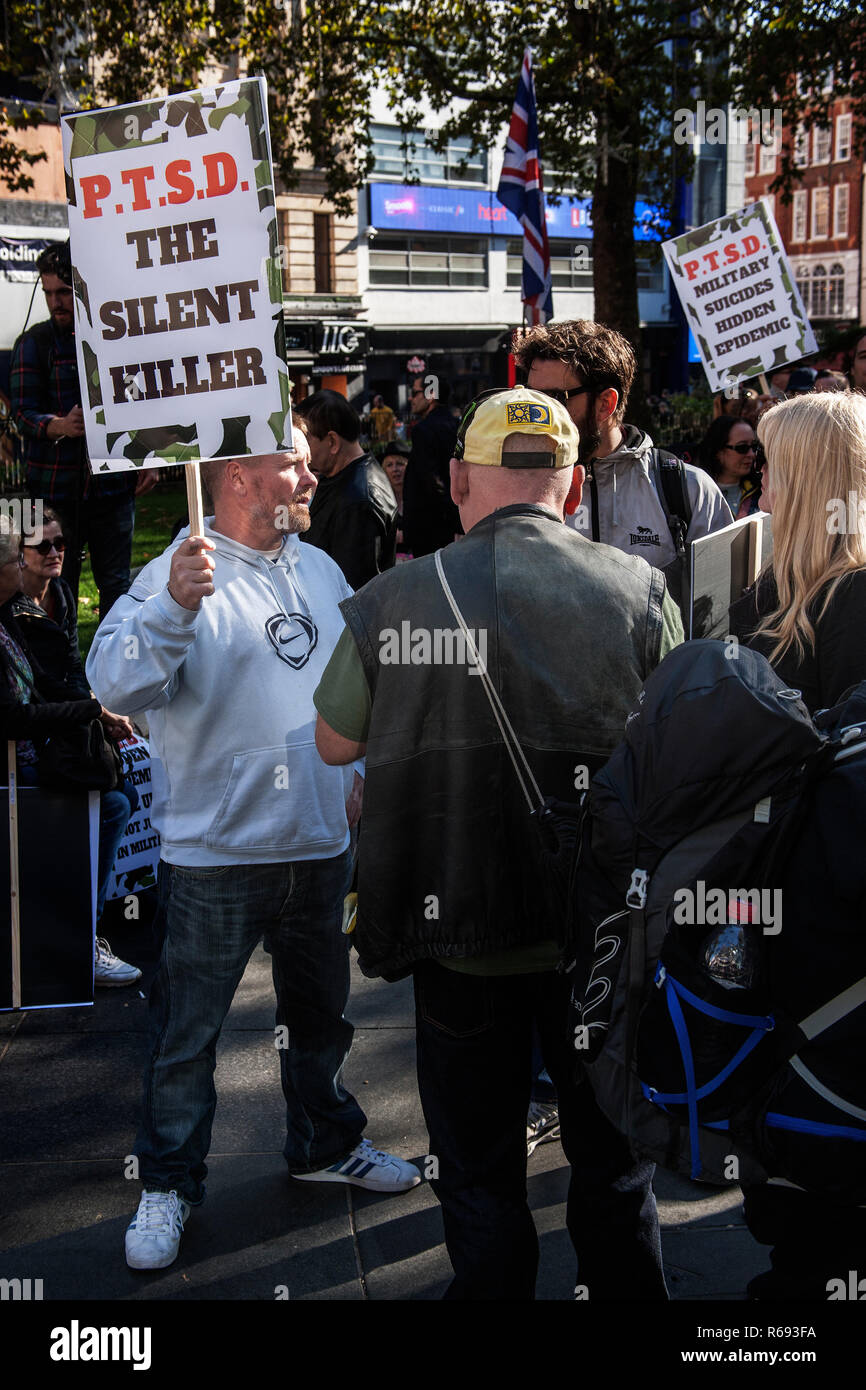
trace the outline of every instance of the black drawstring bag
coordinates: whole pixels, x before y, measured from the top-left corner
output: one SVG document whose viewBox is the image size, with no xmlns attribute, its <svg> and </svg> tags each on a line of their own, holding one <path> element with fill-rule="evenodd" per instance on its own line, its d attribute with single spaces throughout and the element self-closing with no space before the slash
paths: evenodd
<svg viewBox="0 0 866 1390">
<path fill-rule="evenodd" d="M 71 791 L 92 790 L 103 792 L 117 789 L 122 781 L 123 766 L 120 753 L 115 743 L 106 737 L 101 721 L 97 718 L 84 725 L 74 726 L 48 736 L 39 756 L 38 773 L 40 784 L 50 789 Z"/>
</svg>

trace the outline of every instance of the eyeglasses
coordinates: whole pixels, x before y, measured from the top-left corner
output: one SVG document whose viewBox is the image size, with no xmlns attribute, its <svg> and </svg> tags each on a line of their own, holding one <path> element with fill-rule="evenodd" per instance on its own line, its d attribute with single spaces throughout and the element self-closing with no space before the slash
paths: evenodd
<svg viewBox="0 0 866 1390">
<path fill-rule="evenodd" d="M 593 388 L 586 386 L 566 389 L 552 388 L 532 388 L 538 390 L 540 394 L 544 395 L 555 400 L 561 404 L 566 405 L 570 398 L 586 393 L 591 393 Z"/>
<path fill-rule="evenodd" d="M 730 451 L 734 451 L 741 455 L 755 452 L 755 444 L 752 442 L 743 442 L 733 446 L 724 446 Z"/>
<path fill-rule="evenodd" d="M 38 543 L 34 544 L 25 544 L 23 549 L 32 549 L 38 552 L 42 556 L 46 558 L 53 548 L 58 554 L 62 554 L 65 550 L 66 546 L 66 541 L 64 537 L 60 536 L 53 540 L 45 539 Z"/>
</svg>

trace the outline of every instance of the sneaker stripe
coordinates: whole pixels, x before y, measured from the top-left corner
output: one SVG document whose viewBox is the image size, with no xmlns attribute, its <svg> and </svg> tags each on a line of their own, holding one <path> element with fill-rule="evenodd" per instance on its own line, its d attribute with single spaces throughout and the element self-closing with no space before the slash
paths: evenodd
<svg viewBox="0 0 866 1390">
<path fill-rule="evenodd" d="M 353 1175 L 359 1167 L 361 1167 L 364 1161 L 359 1158 L 352 1158 L 334 1169 L 346 1175 Z"/>
</svg>

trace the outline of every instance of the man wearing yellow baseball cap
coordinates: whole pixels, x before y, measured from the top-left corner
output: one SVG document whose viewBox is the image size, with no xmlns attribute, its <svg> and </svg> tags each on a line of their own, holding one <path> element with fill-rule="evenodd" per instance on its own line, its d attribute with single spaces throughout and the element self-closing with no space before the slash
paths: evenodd
<svg viewBox="0 0 866 1390">
<path fill-rule="evenodd" d="M 569 979 L 557 971 L 565 923 L 553 920 L 533 851 L 536 794 L 572 801 L 619 742 L 627 715 L 646 677 L 683 633 L 661 574 L 639 558 L 588 541 L 563 523 L 565 508 L 579 505 L 584 469 L 576 465 L 580 435 L 564 406 L 539 392 L 522 387 L 480 396 L 463 415 L 450 468 L 451 494 L 466 534 L 450 545 L 377 577 L 340 605 L 347 624 L 316 691 L 318 749 L 327 764 L 345 764 L 367 753 L 367 776 L 359 846 L 358 915 L 354 939 L 364 974 L 392 981 L 414 975 L 419 1089 L 439 1174 L 432 1183 L 443 1208 L 445 1240 L 456 1275 L 445 1297 L 468 1300 L 533 1299 L 539 1246 L 526 1199 L 526 1117 L 530 1091 L 533 1027 L 558 1094 L 563 1147 L 573 1170 L 567 1220 L 589 1299 L 665 1299 L 651 1165 L 634 1161 L 625 1142 L 599 1112 L 588 1086 L 575 1086 L 566 1035 Z"/>
</svg>

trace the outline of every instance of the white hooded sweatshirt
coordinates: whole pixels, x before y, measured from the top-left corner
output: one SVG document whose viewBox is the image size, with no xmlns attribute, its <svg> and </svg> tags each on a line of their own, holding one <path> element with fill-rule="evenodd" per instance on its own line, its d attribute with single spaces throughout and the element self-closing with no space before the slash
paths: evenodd
<svg viewBox="0 0 866 1390">
<path fill-rule="evenodd" d="M 94 692 L 106 707 L 130 715 L 146 710 L 153 758 L 152 822 L 161 835 L 163 860 L 191 867 L 328 858 L 343 852 L 349 841 L 345 807 L 354 769 L 325 766 L 314 747 L 315 711 L 312 697 L 344 625 L 337 603 L 352 593 L 338 565 L 318 547 L 300 544 L 297 534 L 286 536 L 275 560 L 213 530 L 208 517 L 204 534 L 214 542 L 214 592 L 194 612 L 176 603 L 167 590 L 172 553 L 189 531 L 140 572 L 129 592 L 117 601 L 99 628 L 85 667 Z"/>
<path fill-rule="evenodd" d="M 597 488 L 599 541 L 627 553 L 641 556 L 656 568 L 663 568 L 675 559 L 676 553 L 663 504 L 655 488 L 650 468 L 650 459 L 653 443 L 650 437 L 634 426 L 624 424 L 622 445 L 615 453 L 593 460 L 593 470 Z M 691 521 L 685 538 L 687 543 L 732 524 L 733 517 L 717 485 L 704 470 L 685 464 L 686 486 L 692 511 Z M 593 539 L 593 509 L 592 490 L 588 481 L 584 486 L 581 505 L 573 516 L 567 517 L 567 523 L 589 539 Z"/>
</svg>

